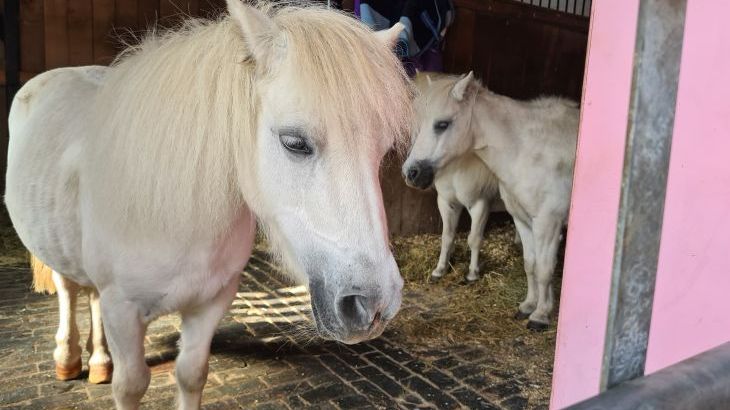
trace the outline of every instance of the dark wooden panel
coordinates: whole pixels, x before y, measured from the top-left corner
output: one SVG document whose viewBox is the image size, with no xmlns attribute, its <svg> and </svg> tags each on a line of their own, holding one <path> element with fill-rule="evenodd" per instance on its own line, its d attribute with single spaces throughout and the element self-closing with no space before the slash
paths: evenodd
<svg viewBox="0 0 730 410">
<path fill-rule="evenodd" d="M 68 14 L 67 18 L 68 32 L 68 63 L 71 65 L 86 65 L 93 64 L 94 60 L 93 53 L 93 21 L 92 0 L 70 0 L 68 4 Z"/>
<path fill-rule="evenodd" d="M 67 4 L 67 0 L 45 0 L 43 4 L 44 10 L 44 24 L 45 28 L 44 32 L 45 44 L 45 68 L 48 69 L 65 66 L 69 65 L 68 43 Z"/>
<path fill-rule="evenodd" d="M 446 40 L 446 48 L 444 52 L 444 62 L 445 66 L 461 72 L 469 70 L 472 65 L 474 37 L 476 26 L 476 14 L 471 10 L 463 8 L 456 9 L 456 17 L 454 23 L 449 30 Z"/>
<path fill-rule="evenodd" d="M 533 98 L 543 94 L 552 94 L 565 96 L 578 100 L 581 92 L 587 41 L 588 19 L 508 1 L 498 0 L 454 0 L 457 10 L 455 23 L 449 30 L 445 42 L 444 65 L 447 72 L 462 73 L 472 70 L 492 91 L 520 99 Z"/>
<path fill-rule="evenodd" d="M 125 31 L 129 32 L 130 31 L 134 32 L 138 30 L 138 3 L 145 3 L 147 0 L 115 0 L 114 21 L 115 36 L 121 36 L 122 40 L 126 36 Z"/>
<path fill-rule="evenodd" d="M 110 63 L 113 59 L 116 53 L 112 31 L 114 27 L 115 9 L 115 4 L 114 0 L 93 0 L 93 54 L 95 63 L 105 65 Z"/>
<path fill-rule="evenodd" d="M 44 23 L 43 10 L 43 0 L 23 0 L 20 5 L 20 33 L 21 43 L 20 50 L 21 54 L 20 59 L 21 71 L 26 72 L 39 72 L 45 69 Z"/>
<path fill-rule="evenodd" d="M 225 0 L 199 0 L 199 16 L 207 18 L 217 18 L 221 13 L 225 12 L 226 8 Z"/>
<path fill-rule="evenodd" d="M 153 27 L 159 17 L 160 11 L 160 0 L 139 0 L 137 3 L 137 27 L 141 29 L 147 29 Z"/>
</svg>

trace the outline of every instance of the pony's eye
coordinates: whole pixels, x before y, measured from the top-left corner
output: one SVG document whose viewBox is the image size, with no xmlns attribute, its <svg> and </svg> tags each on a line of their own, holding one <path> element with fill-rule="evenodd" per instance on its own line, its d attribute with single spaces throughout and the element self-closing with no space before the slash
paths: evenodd
<svg viewBox="0 0 730 410">
<path fill-rule="evenodd" d="M 310 155 L 313 153 L 313 149 L 305 138 L 299 135 L 293 134 L 280 134 L 280 141 L 283 146 L 288 150 L 293 153 L 300 155 Z"/>
<path fill-rule="evenodd" d="M 440 133 L 446 130 L 451 125 L 451 121 L 447 120 L 443 120 L 445 121 L 437 121 L 434 125 L 434 129 L 435 131 Z"/>
</svg>

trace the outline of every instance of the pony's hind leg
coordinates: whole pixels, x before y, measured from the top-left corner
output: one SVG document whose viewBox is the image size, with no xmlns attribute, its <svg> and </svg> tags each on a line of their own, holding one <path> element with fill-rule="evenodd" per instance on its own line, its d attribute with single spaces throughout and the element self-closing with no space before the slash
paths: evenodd
<svg viewBox="0 0 730 410">
<path fill-rule="evenodd" d="M 81 373 L 82 369 L 81 356 L 81 349 L 79 345 L 79 333 L 76 321 L 76 308 L 78 293 L 81 286 L 53 271 L 52 274 L 52 279 L 57 292 L 59 307 L 59 326 L 56 335 L 56 347 L 54 351 L 54 357 L 56 368 L 56 376 L 58 380 L 69 380 L 77 378 Z"/>
<path fill-rule="evenodd" d="M 226 286 L 219 293 L 213 300 L 201 306 L 181 312 L 182 319 L 181 334 L 181 350 L 176 361 L 175 369 L 179 393 L 179 409 L 199 409 L 201 401 L 203 388 L 207 380 L 208 368 L 208 362 L 212 337 L 219 322 L 229 308 L 237 290 L 240 275 L 236 274 Z"/>
<path fill-rule="evenodd" d="M 137 410 L 141 400 L 149 385 L 151 373 L 144 356 L 144 337 L 147 323 L 143 319 L 140 306 L 124 297 L 115 288 L 107 288 L 102 291 L 100 297 L 101 310 L 103 314 L 104 326 L 114 365 L 114 375 L 112 381 L 112 391 L 117 410 Z"/>
<path fill-rule="evenodd" d="M 470 260 L 469 271 L 465 278 L 469 282 L 473 282 L 479 280 L 479 252 L 481 245 L 484 231 L 489 215 L 489 206 L 487 201 L 479 200 L 472 206 L 468 210 L 471 217 L 471 229 L 467 239 L 470 250 Z"/>
<path fill-rule="evenodd" d="M 560 240 L 561 229 L 562 225 L 560 221 L 550 216 L 544 216 L 535 219 L 533 230 L 534 243 L 536 260 L 535 261 L 535 276 L 537 287 L 537 304 L 536 308 L 529 317 L 528 328 L 535 330 L 547 330 L 549 323 L 549 316 L 552 311 L 554 302 L 553 299 L 552 278 L 556 263 L 557 252 Z"/>
<path fill-rule="evenodd" d="M 102 322 L 101 308 L 99 295 L 97 290 L 93 288 L 89 290 L 89 302 L 91 326 L 87 343 L 87 350 L 90 354 L 89 365 L 89 382 L 95 384 L 110 382 L 112 377 L 112 362 L 109 354 L 105 335 Z"/>
</svg>

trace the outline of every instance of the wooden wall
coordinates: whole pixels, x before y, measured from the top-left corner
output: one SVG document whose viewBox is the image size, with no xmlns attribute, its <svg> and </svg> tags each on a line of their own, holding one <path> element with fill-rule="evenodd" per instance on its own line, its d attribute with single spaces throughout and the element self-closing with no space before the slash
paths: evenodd
<svg viewBox="0 0 730 410">
<path fill-rule="evenodd" d="M 20 23 L 21 54 L 20 58 L 21 78 L 25 80 L 40 72 L 57 67 L 72 65 L 109 64 L 126 41 L 133 41 L 133 36 L 140 34 L 157 22 L 162 25 L 173 25 L 185 14 L 196 16 L 214 16 L 224 7 L 224 0 L 21 0 Z"/>
<path fill-rule="evenodd" d="M 456 21 L 447 34 L 444 55 L 446 72 L 463 73 L 471 69 L 495 92 L 518 98 L 531 98 L 543 94 L 558 94 L 576 99 L 580 97 L 587 40 L 588 19 L 522 4 L 509 0 L 453 0 L 457 10 Z M 157 22 L 163 26 L 173 26 L 184 15 L 214 17 L 224 9 L 225 0 L 20 0 L 20 79 L 24 81 L 45 70 L 67 65 L 108 64 L 122 47 L 125 41 L 130 41 Z M 408 234 L 441 231 L 434 192 L 422 192 L 406 187 L 400 174 L 400 160 L 391 157 L 382 170 L 382 184 L 390 228 L 393 233 Z M 6 128 L 3 124 L 2 143 L 0 149 L 7 145 Z M 5 155 L 2 149 L 0 168 L 4 170 Z M 352 1 L 344 0 L 343 7 L 351 8 Z M 0 81 L 5 84 L 3 74 Z"/>
</svg>

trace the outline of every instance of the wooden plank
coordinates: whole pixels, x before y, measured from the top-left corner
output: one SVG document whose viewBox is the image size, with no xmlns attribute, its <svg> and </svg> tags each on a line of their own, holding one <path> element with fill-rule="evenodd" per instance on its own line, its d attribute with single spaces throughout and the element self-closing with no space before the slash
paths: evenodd
<svg viewBox="0 0 730 410">
<path fill-rule="evenodd" d="M 447 71 L 460 73 L 471 69 L 472 64 L 474 37 L 476 18 L 475 13 L 471 10 L 463 8 L 456 9 L 456 17 L 453 25 L 449 30 L 445 39 L 446 45 L 446 49 L 444 55 L 444 63 Z"/>
<path fill-rule="evenodd" d="M 116 54 L 115 43 L 112 31 L 113 30 L 115 11 L 115 4 L 114 0 L 93 0 L 93 55 L 95 64 L 107 65 L 111 62 Z"/>
<path fill-rule="evenodd" d="M 160 0 L 160 12 L 163 23 L 167 26 L 176 24 L 182 20 L 187 16 L 191 15 L 193 11 L 196 16 L 199 10 L 198 0 Z"/>
<path fill-rule="evenodd" d="M 44 21 L 45 29 L 44 33 L 45 43 L 45 68 L 50 69 L 58 67 L 67 66 L 69 62 L 68 45 L 67 0 L 44 0 Z"/>
<path fill-rule="evenodd" d="M 32 72 L 41 72 L 45 70 L 45 50 L 44 19 L 43 0 L 22 0 L 20 6 L 20 57 L 21 71 Z"/>
<path fill-rule="evenodd" d="M 160 12 L 160 0 L 139 0 L 137 3 L 137 26 L 141 29 L 149 29 L 155 26 L 159 18 Z"/>
<path fill-rule="evenodd" d="M 209 18 L 216 18 L 222 13 L 226 12 L 226 5 L 225 0 L 199 0 L 199 14 L 204 17 Z"/>
<path fill-rule="evenodd" d="M 71 0 L 68 4 L 68 14 L 67 18 L 68 24 L 68 63 L 71 65 L 86 65 L 93 64 L 94 60 L 93 51 L 93 17 L 92 4 L 91 0 Z"/>
<path fill-rule="evenodd" d="M 495 16 L 500 16 L 521 19 L 528 19 L 541 21 L 568 29 L 579 31 L 587 34 L 589 19 L 586 17 L 578 16 L 521 3 L 516 2 L 512 0 L 454 0 L 453 2 L 456 8 L 466 8 L 479 13 L 489 13 Z"/>
<path fill-rule="evenodd" d="M 126 42 L 126 32 L 130 30 L 134 32 L 138 30 L 138 0 L 115 0 L 115 7 L 114 28 L 116 36 L 121 36 Z M 140 2 L 145 2 L 145 0 L 140 0 Z"/>
</svg>

